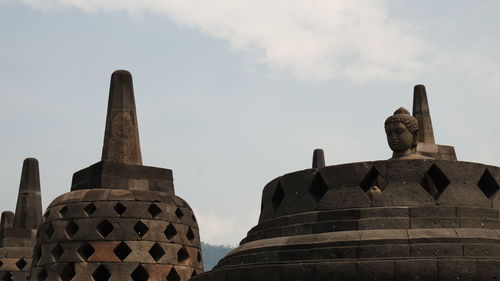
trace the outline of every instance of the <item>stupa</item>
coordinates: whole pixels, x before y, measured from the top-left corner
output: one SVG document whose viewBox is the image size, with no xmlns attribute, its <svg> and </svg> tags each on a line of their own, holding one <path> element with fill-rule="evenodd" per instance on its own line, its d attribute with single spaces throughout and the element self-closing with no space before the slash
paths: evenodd
<svg viewBox="0 0 500 281">
<path fill-rule="evenodd" d="M 24 160 L 21 177 L 19 190 L 15 214 L 10 211 L 4 211 L 1 216 L 0 229 L 0 280 L 5 281 L 26 281 L 28 277 L 32 259 L 33 247 L 38 227 L 42 220 L 42 210 L 40 188 L 39 170 L 38 161 L 32 157 Z"/>
<path fill-rule="evenodd" d="M 200 238 L 196 219 L 190 206 L 182 199 L 176 196 L 174 192 L 172 171 L 167 169 L 143 166 L 140 148 L 137 120 L 131 74 L 123 69 L 112 73 L 102 157 L 101 161 L 74 174 L 72 181 L 71 191 L 58 197 L 48 206 L 38 231 L 30 280 L 35 281 L 90 281 L 141 281 L 152 280 L 183 281 L 187 280 L 203 271 L 200 246 Z"/>
<path fill-rule="evenodd" d="M 457 161 L 453 147 L 435 144 L 425 88 L 418 84 L 414 89 L 414 117 L 405 109 L 399 109 L 385 121 L 388 144 L 393 151 L 392 159 L 326 166 L 322 150 L 315 150 L 312 168 L 282 175 L 269 182 L 263 189 L 261 211 L 258 225 L 251 229 L 238 247 L 221 260 L 212 271 L 193 277 L 193 281 L 388 281 L 500 280 L 500 198 L 498 194 L 500 175 L 500 167 L 476 163 Z"/>
</svg>

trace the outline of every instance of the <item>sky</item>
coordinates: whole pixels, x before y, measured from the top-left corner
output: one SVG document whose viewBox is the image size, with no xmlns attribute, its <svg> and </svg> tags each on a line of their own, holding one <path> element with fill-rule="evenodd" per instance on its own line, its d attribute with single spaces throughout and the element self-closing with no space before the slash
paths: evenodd
<svg viewBox="0 0 500 281">
<path fill-rule="evenodd" d="M 427 89 L 436 143 L 455 146 L 459 160 L 500 166 L 500 36 L 499 2 L 495 0 L 466 1 L 462 0 L 425 1 L 365 0 L 206 0 L 0 0 L 0 169 L 0 210 L 14 210 L 23 159 L 31 156 L 39 159 L 44 208 L 55 197 L 70 190 L 72 174 L 100 160 L 103 140 L 110 75 L 116 69 L 127 69 L 133 74 L 143 161 L 144 165 L 173 169 L 176 194 L 186 200 L 195 211 L 200 225 L 202 241 L 235 246 L 258 221 L 262 189 L 266 183 L 283 174 L 310 167 L 314 148 L 324 148 L 327 165 L 390 158 L 391 152 L 386 144 L 383 121 L 400 106 L 411 109 L 414 84 L 424 84 Z"/>
</svg>

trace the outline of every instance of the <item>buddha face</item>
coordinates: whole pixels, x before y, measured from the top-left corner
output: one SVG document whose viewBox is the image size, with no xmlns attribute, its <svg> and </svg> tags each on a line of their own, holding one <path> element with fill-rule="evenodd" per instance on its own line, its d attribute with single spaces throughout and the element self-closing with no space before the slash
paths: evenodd
<svg viewBox="0 0 500 281">
<path fill-rule="evenodd" d="M 398 122 L 393 122 L 395 123 L 390 123 L 385 126 L 385 129 L 387 137 L 388 144 L 392 151 L 399 154 L 410 152 L 413 146 L 414 140 L 414 136 L 408 129 L 404 123 Z"/>
</svg>

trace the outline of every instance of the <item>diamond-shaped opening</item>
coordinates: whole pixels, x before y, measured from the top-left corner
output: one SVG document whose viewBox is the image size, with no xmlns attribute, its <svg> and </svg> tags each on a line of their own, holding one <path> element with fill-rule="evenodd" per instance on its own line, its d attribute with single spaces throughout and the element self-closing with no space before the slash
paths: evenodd
<svg viewBox="0 0 500 281">
<path fill-rule="evenodd" d="M 180 278 L 174 267 L 173 266 L 167 277 L 167 281 L 180 281 Z"/>
<path fill-rule="evenodd" d="M 360 187 L 366 192 L 367 192 L 374 186 L 376 186 L 382 189 L 382 178 L 380 174 L 376 168 L 372 167 L 368 173 L 359 184 Z"/>
<path fill-rule="evenodd" d="M 70 221 L 66 228 L 66 234 L 71 238 L 78 232 L 79 228 L 77 224 L 73 221 Z"/>
<path fill-rule="evenodd" d="M 200 262 L 201 262 L 202 258 L 201 252 L 199 251 L 198 250 L 197 257 L 197 261 Z"/>
<path fill-rule="evenodd" d="M 59 243 L 58 245 L 57 243 L 56 247 L 53 248 L 51 252 L 52 255 L 55 260 L 55 261 L 59 261 L 60 258 L 64 252 L 64 250 Z"/>
<path fill-rule="evenodd" d="M 160 208 L 155 204 L 151 204 L 148 209 L 148 211 L 151 215 L 154 218 L 160 214 L 162 212 Z"/>
<path fill-rule="evenodd" d="M 21 270 L 26 267 L 27 263 L 22 257 L 21 259 L 16 262 L 16 267 L 20 270 Z"/>
<path fill-rule="evenodd" d="M 95 205 L 91 203 L 89 204 L 84 208 L 84 212 L 89 216 L 91 216 L 96 210 L 97 209 Z"/>
<path fill-rule="evenodd" d="M 66 265 L 61 272 L 60 277 L 62 281 L 68 281 L 72 280 L 75 275 L 76 275 L 74 263 L 70 263 Z"/>
<path fill-rule="evenodd" d="M 191 228 L 192 227 L 189 227 L 186 237 L 191 241 L 195 239 L 195 235 Z"/>
<path fill-rule="evenodd" d="M 171 240 L 177 233 L 177 232 L 174 226 L 170 223 L 167 227 L 165 231 L 164 232 L 165 235 L 168 240 Z"/>
<path fill-rule="evenodd" d="M 95 251 L 94 247 L 87 242 L 86 242 L 77 250 L 80 256 L 86 261 Z"/>
<path fill-rule="evenodd" d="M 40 281 L 45 281 L 48 276 L 48 275 L 45 269 L 43 267 L 42 269 L 37 276 L 37 279 L 35 280 Z"/>
<path fill-rule="evenodd" d="M 180 208 L 177 208 L 175 212 L 176 216 L 180 219 L 184 216 L 184 214 L 181 210 Z"/>
<path fill-rule="evenodd" d="M 191 275 L 191 279 L 192 278 L 196 276 L 197 276 L 197 274 L 195 270 L 194 269 Z"/>
<path fill-rule="evenodd" d="M 148 231 L 149 229 L 149 227 L 142 222 L 140 221 L 136 223 L 134 227 L 134 230 L 138 236 L 142 238 Z"/>
<path fill-rule="evenodd" d="M 62 217 L 64 218 L 66 214 L 68 211 L 68 210 L 67 206 L 64 206 L 59 212 L 61 216 Z"/>
<path fill-rule="evenodd" d="M 117 214 L 121 216 L 126 210 L 127 209 L 123 204 L 119 203 L 118 203 L 116 204 L 115 204 L 113 208 Z"/>
<path fill-rule="evenodd" d="M 178 259 L 178 262 L 183 262 L 189 258 L 189 254 L 185 247 L 183 247 L 178 251 L 177 255 Z"/>
<path fill-rule="evenodd" d="M 485 170 L 479 181 L 477 185 L 485 195 L 489 198 L 490 198 L 498 191 L 499 187 L 498 183 L 496 181 L 487 168 Z"/>
<path fill-rule="evenodd" d="M 108 270 L 105 266 L 101 265 L 93 272 L 92 276 L 95 281 L 108 281 L 111 276 L 110 272 Z"/>
<path fill-rule="evenodd" d="M 9 272 L 7 272 L 3 275 L 2 280 L 3 281 L 13 281 L 12 274 Z"/>
<path fill-rule="evenodd" d="M 149 275 L 147 271 L 140 265 L 132 272 L 131 276 L 133 281 L 146 281 L 149 279 Z"/>
<path fill-rule="evenodd" d="M 45 233 L 49 239 L 51 238 L 54 232 L 54 229 L 52 223 L 49 223 L 49 224 L 45 232 Z"/>
<path fill-rule="evenodd" d="M 324 195 L 328 190 L 328 187 L 324 181 L 320 173 L 316 173 L 316 175 L 311 185 L 308 190 L 316 202 L 319 202 Z"/>
<path fill-rule="evenodd" d="M 112 224 L 107 220 L 106 219 L 102 221 L 101 221 L 97 227 L 97 230 L 102 237 L 106 237 L 112 232 L 114 228 Z"/>
<path fill-rule="evenodd" d="M 438 198 L 450 183 L 449 179 L 445 175 L 434 163 L 424 176 L 420 184 L 428 193 L 436 199 Z"/>
<path fill-rule="evenodd" d="M 275 210 L 278 208 L 285 196 L 284 190 L 283 189 L 281 185 L 281 183 L 278 183 L 272 198 L 272 203 Z"/>
<path fill-rule="evenodd" d="M 39 245 L 35 247 L 34 252 L 33 260 L 33 264 L 38 264 L 38 261 L 41 259 L 42 255 L 42 249 L 40 245 Z"/>
<path fill-rule="evenodd" d="M 132 251 L 128 246 L 126 243 L 122 242 L 120 244 L 115 247 L 113 251 L 116 256 L 122 261 L 124 261 L 126 257 L 130 256 L 129 255 Z"/>
<path fill-rule="evenodd" d="M 156 242 L 150 250 L 149 249 L 149 253 L 153 258 L 157 263 L 165 254 L 165 252 L 161 246 L 157 243 Z"/>
</svg>

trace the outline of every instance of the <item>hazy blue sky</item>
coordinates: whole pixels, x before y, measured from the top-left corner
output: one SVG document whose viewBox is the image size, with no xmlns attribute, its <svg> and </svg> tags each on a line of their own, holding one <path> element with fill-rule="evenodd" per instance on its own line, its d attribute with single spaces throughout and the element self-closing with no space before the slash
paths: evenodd
<svg viewBox="0 0 500 281">
<path fill-rule="evenodd" d="M 126 69 L 133 73 L 144 165 L 173 168 L 177 195 L 183 197 L 195 210 L 200 222 L 202 241 L 236 244 L 258 220 L 262 187 L 270 180 L 285 173 L 310 167 L 313 148 L 325 148 L 327 164 L 383 159 L 390 157 L 383 128 L 383 120 L 401 105 L 411 109 L 413 85 L 421 83 L 427 87 L 436 139 L 439 144 L 454 145 L 460 160 L 500 165 L 500 36 L 500 2 L 496 0 L 472 1 L 458 0 L 424 1 L 254 0 L 0 0 L 0 175 L 0 209 L 14 210 L 23 158 L 36 157 L 40 162 L 44 207 L 58 194 L 69 191 L 72 173 L 100 160 L 110 74 L 117 69 Z"/>
</svg>

